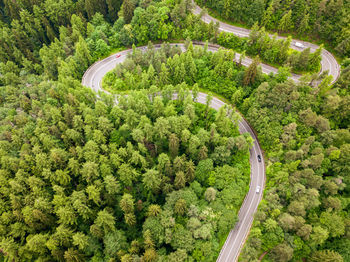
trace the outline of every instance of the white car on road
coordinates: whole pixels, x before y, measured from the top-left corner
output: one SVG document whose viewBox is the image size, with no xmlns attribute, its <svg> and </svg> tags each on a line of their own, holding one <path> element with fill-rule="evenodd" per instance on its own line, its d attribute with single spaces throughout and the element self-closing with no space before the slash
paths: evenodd
<svg viewBox="0 0 350 262">
<path fill-rule="evenodd" d="M 300 48 L 304 48 L 305 47 L 304 44 L 303 44 L 299 42 L 295 42 L 295 46 Z"/>
<path fill-rule="evenodd" d="M 256 193 L 259 193 L 261 188 L 260 186 L 257 186 L 256 191 Z"/>
</svg>

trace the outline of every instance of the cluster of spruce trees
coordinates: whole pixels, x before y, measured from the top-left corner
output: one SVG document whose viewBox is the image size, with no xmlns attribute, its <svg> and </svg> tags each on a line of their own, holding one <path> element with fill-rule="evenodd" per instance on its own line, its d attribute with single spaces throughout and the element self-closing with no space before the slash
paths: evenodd
<svg viewBox="0 0 350 262">
<path fill-rule="evenodd" d="M 238 134 L 235 114 L 227 118 L 225 108 L 216 113 L 207 106 L 195 104 L 187 89 L 211 91 L 231 100 L 244 114 L 256 130 L 267 157 L 267 188 L 249 238 L 241 257 L 245 261 L 253 260 L 264 254 L 264 259 L 279 261 L 303 259 L 310 261 L 349 261 L 350 229 L 349 213 L 350 109 L 350 61 L 344 60 L 341 77 L 331 86 L 330 79 L 321 77 L 317 88 L 313 77 L 306 76 L 298 83 L 287 81 L 288 69 L 282 67 L 276 76 L 261 74 L 257 59 L 246 69 L 240 66 L 240 61 L 233 61 L 234 51 L 220 51 L 214 54 L 186 43 L 187 53 L 165 44 L 158 53 L 150 45 L 146 53 L 135 52 L 104 79 L 104 88 L 117 92 L 138 89 L 148 89 L 153 94 L 162 91 L 162 97 L 149 99 L 149 93 L 144 91 L 129 95 L 116 106 L 112 97 L 100 94 L 100 98 L 80 84 L 82 73 L 96 60 L 125 45 L 145 44 L 150 40 L 180 39 L 216 40 L 220 37 L 214 24 L 206 25 L 190 13 L 190 1 L 123 1 L 65 1 L 1 1 L 0 78 L 0 250 L 5 258 L 17 261 L 129 261 L 141 259 L 152 261 L 215 260 L 228 232 L 235 224 L 238 210 L 247 190 L 249 175 L 248 149 L 251 139 Z M 295 54 L 293 60 L 283 57 L 282 53 L 272 50 L 271 63 L 302 61 L 305 67 L 317 64 L 303 53 Z M 243 49 L 252 54 L 260 47 L 262 59 L 270 59 L 269 49 L 244 39 Z M 174 88 L 180 95 L 178 102 L 170 99 Z M 229 44 L 241 46 L 234 38 Z M 261 40 L 265 33 L 256 33 Z M 330 8 L 333 2 L 324 4 Z"/>
<path fill-rule="evenodd" d="M 205 47 L 194 47 L 189 42 L 186 52 L 180 53 L 179 48 L 165 45 L 156 52 L 150 44 L 145 54 L 135 49 L 126 61 L 120 65 L 104 79 L 104 86 L 109 87 L 111 91 L 127 90 L 127 86 L 137 89 L 152 89 L 156 85 L 164 88 L 181 83 L 182 88 L 188 86 L 193 90 L 197 90 L 199 86 L 222 95 L 236 104 L 257 131 L 260 142 L 268 157 L 266 194 L 256 217 L 250 238 L 242 254 L 243 261 L 253 260 L 263 253 L 272 261 L 287 261 L 306 258 L 310 261 L 345 261 L 349 256 L 347 244 L 350 235 L 349 204 L 349 188 L 350 182 L 348 174 L 350 126 L 349 60 L 344 61 L 342 75 L 334 86 L 330 86 L 330 78 L 324 78 L 317 87 L 312 85 L 313 79 L 309 77 L 302 78 L 298 84 L 287 80 L 283 69 L 275 76 L 263 76 L 255 63 L 244 70 L 232 60 L 233 52 L 221 50 L 215 53 L 207 52 Z"/>
<path fill-rule="evenodd" d="M 261 143 L 268 157 L 267 170 L 267 183 L 263 201 L 255 218 L 254 226 L 242 255 L 245 260 L 250 261 L 264 253 L 270 259 L 274 261 L 282 261 L 299 260 L 305 258 L 309 261 L 348 261 L 350 257 L 350 221 L 349 217 L 350 205 L 350 171 L 349 167 L 350 155 L 350 60 L 344 61 L 342 75 L 332 87 L 326 79 L 317 87 L 311 87 L 307 81 L 296 83 L 289 81 L 281 83 L 269 82 L 261 84 L 250 97 L 241 102 L 239 107 L 249 121 L 255 128 Z"/>
<path fill-rule="evenodd" d="M 301 0 L 293 1 L 280 1 L 272 0 L 268 1 L 262 0 L 198 0 L 197 2 L 216 11 L 220 16 L 237 23 L 243 23 L 251 27 L 256 23 L 264 27 L 268 30 L 273 30 L 282 33 L 293 33 L 303 37 L 321 39 L 327 42 L 342 56 L 350 56 L 350 29 L 349 16 L 350 6 L 348 2 L 340 0 L 332 1 L 320 1 L 322 0 L 312 1 Z"/>
<path fill-rule="evenodd" d="M 259 61 L 255 60 L 246 72 L 241 64 L 241 60 L 235 61 L 235 53 L 231 50 L 219 50 L 215 52 L 208 51 L 208 45 L 203 46 L 193 46 L 192 42 L 186 41 L 184 45 L 186 51 L 182 51 L 180 46 L 164 43 L 158 51 L 150 42 L 145 52 L 135 48 L 124 63 L 118 64 L 114 70 L 106 74 L 103 80 L 103 87 L 112 92 L 120 92 L 130 90 L 149 89 L 153 87 L 165 88 L 172 84 L 172 86 L 181 85 L 185 88 L 190 88 L 197 91 L 199 87 L 211 91 L 229 98 L 235 93 L 241 97 L 248 96 L 251 91 L 253 86 L 257 87 L 263 80 L 269 78 L 263 75 L 258 67 Z"/>
<path fill-rule="evenodd" d="M 204 105 L 195 104 L 191 95 L 180 90 L 178 100 L 171 100 L 173 91 L 169 90 L 162 95 L 151 98 L 147 92 L 132 93 L 126 98 L 120 96 L 118 105 L 113 104 L 114 98 L 106 96 L 97 101 L 93 93 L 78 85 L 70 87 L 57 81 L 39 81 L 30 75 L 14 87 L 10 85 L 1 87 L 0 172 L 1 188 L 0 244 L 2 255 L 11 260 L 20 261 L 40 260 L 45 261 L 130 261 L 134 259 L 176 261 L 192 257 L 197 260 L 208 257 L 214 260 L 220 249 L 220 244 L 236 221 L 237 213 L 247 190 L 249 175 L 248 149 L 251 141 L 238 133 L 237 116 L 232 110 L 230 116 L 224 107 L 218 113 Z"/>
</svg>

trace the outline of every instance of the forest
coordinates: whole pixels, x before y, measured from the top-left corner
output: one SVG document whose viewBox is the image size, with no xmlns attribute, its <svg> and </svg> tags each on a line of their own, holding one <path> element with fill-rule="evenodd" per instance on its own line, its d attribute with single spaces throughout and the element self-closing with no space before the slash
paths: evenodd
<svg viewBox="0 0 350 262">
<path fill-rule="evenodd" d="M 319 72 L 321 67 L 320 63 L 321 61 L 321 53 L 324 46 L 320 46 L 315 52 L 311 53 L 310 48 L 306 48 L 301 51 L 297 51 L 290 48 L 292 38 L 290 36 L 285 39 L 277 39 L 277 35 L 271 38 L 267 32 L 266 32 L 264 27 L 260 27 L 256 23 L 252 28 L 248 38 L 238 37 L 231 33 L 221 32 L 215 42 L 222 46 L 236 51 L 242 54 L 243 56 L 248 55 L 253 58 L 257 56 L 265 63 L 279 67 L 281 66 L 290 68 L 293 73 L 303 74 L 307 73 L 310 74 Z"/>
<path fill-rule="evenodd" d="M 74 68 L 73 77 L 80 78 L 89 64 L 111 53 L 131 45 L 145 45 L 150 41 L 178 40 L 187 39 L 210 41 L 254 57 L 258 54 L 263 62 L 272 64 L 289 66 L 293 72 L 318 72 L 320 65 L 320 51 L 310 54 L 308 48 L 301 52 L 289 49 L 290 39 L 285 41 L 270 39 L 262 29 L 256 28 L 249 38 L 238 38 L 232 34 L 218 33 L 218 26 L 212 23 L 206 24 L 200 21 L 200 17 L 195 16 L 190 12 L 192 5 L 191 0 L 177 1 L 141 1 L 137 7 L 132 0 L 126 0 L 123 9 L 119 11 L 123 16 L 114 15 L 120 8 L 121 2 L 114 0 L 87 0 L 83 1 L 61 0 L 58 5 L 53 1 L 46 1 L 40 5 L 10 0 L 3 3 L 3 13 L 0 12 L 0 61 L 4 63 L 11 61 L 26 68 L 32 72 L 49 74 L 53 79 L 57 79 L 59 67 L 63 71 L 71 71 L 65 67 Z M 89 55 L 85 52 L 89 48 Z M 76 50 L 81 54 L 75 54 Z M 76 61 L 81 59 L 85 61 Z"/>
<path fill-rule="evenodd" d="M 237 222 L 237 213 L 248 190 L 249 180 L 249 148 L 252 142 L 251 136 L 239 135 L 237 124 L 239 116 L 232 108 L 239 111 L 255 129 L 266 159 L 266 186 L 248 238 L 241 252 L 240 261 L 321 261 L 341 262 L 350 260 L 350 72 L 348 18 L 349 3 L 345 1 L 284 2 L 244 1 L 237 6 L 229 1 L 208 1 L 202 3 L 230 18 L 253 27 L 249 38 L 240 38 L 228 33 L 219 33 L 217 24 L 206 24 L 190 12 L 192 5 L 190 0 L 123 0 L 101 0 L 19 1 L 1 0 L 0 8 L 0 255 L 7 261 L 215 261 L 229 232 Z M 343 56 L 340 76 L 334 84 L 324 75 L 318 75 L 321 47 L 316 53 L 290 51 L 290 38 L 279 40 L 267 37 L 265 29 L 320 38 Z M 133 51 L 125 61 L 104 77 L 103 88 L 119 97 L 117 106 L 113 95 L 97 94 L 80 84 L 82 77 L 89 65 L 113 53 L 132 47 Z M 216 112 L 208 106 L 212 96 L 220 97 L 233 106 Z M 210 52 L 207 44 L 203 47 L 195 46 L 190 39 L 220 44 L 227 49 Z M 281 67 L 276 75 L 261 73 L 260 61 Z M 236 52 L 255 58 L 248 68 L 233 59 Z M 210 93 L 206 106 L 196 103 L 196 94 L 200 91 Z M 292 72 L 308 72 L 297 83 L 287 79 Z M 278 22 L 293 20 L 293 26 L 282 28 Z M 296 31 L 301 20 L 308 25 L 304 31 Z M 184 43 L 185 50 L 179 45 L 163 42 Z M 147 44 L 145 51 L 135 48 Z M 175 92 L 180 99 L 171 100 Z"/>
<path fill-rule="evenodd" d="M 282 83 L 263 83 L 255 90 L 253 95 L 243 101 L 239 107 L 258 133 L 260 141 L 268 154 L 269 160 L 267 175 L 266 191 L 255 220 L 248 242 L 243 250 L 242 257 L 249 262 L 261 254 L 261 250 L 268 251 L 269 258 L 273 261 L 288 261 L 292 259 L 301 259 L 307 257 L 309 261 L 349 261 L 350 257 L 349 247 L 350 231 L 349 206 L 350 178 L 349 174 L 350 146 L 350 95 L 349 60 L 343 64 L 344 68 L 340 78 L 334 86 L 322 85 L 312 88 L 305 83 L 296 84 L 289 81 Z"/>
<path fill-rule="evenodd" d="M 283 70 L 275 76 L 266 76 L 253 64 L 245 70 L 232 59 L 233 51 L 222 50 L 215 53 L 208 52 L 206 47 L 193 47 L 192 43 L 186 43 L 186 52 L 180 53 L 180 47 L 164 45 L 157 51 L 150 45 L 145 53 L 134 48 L 133 52 L 128 59 L 106 75 L 103 84 L 112 92 L 126 91 L 131 86 L 135 89 L 152 89 L 152 85 L 166 87 L 181 83 L 192 90 L 198 90 L 198 86 L 206 90 L 216 93 L 233 102 L 256 129 L 261 143 L 269 160 L 267 174 L 268 178 L 265 197 L 256 216 L 254 227 L 241 257 L 242 261 L 252 261 L 260 255 L 261 250 L 269 251 L 268 258 L 274 261 L 286 261 L 310 257 L 310 261 L 345 261 L 350 258 L 348 245 L 331 244 L 349 239 L 350 221 L 348 216 L 350 200 L 347 196 L 350 179 L 348 170 L 350 134 L 349 130 L 350 116 L 349 76 L 350 60 L 345 61 L 342 75 L 333 88 L 328 85 L 327 78 L 317 87 L 310 86 L 309 80 L 305 79 L 297 84 L 287 80 Z M 322 247 L 328 247 L 333 251 L 327 250 L 315 251 Z M 249 75 L 255 75 L 254 79 L 247 81 Z M 345 255 L 344 260 L 334 249 Z"/>
<path fill-rule="evenodd" d="M 160 49 L 156 50 L 154 46 L 150 43 L 145 52 L 135 48 L 132 53 L 122 64 L 118 64 L 114 70 L 106 74 L 103 80 L 103 87 L 108 91 L 115 93 L 126 92 L 130 90 L 150 89 L 155 86 L 159 88 L 167 88 L 179 85 L 184 89 L 199 90 L 199 88 L 216 93 L 227 99 L 231 99 L 234 94 L 241 97 L 249 95 L 254 87 L 257 87 L 264 79 L 268 79 L 268 76 L 262 74 L 256 65 L 251 66 L 252 76 L 245 73 L 244 68 L 239 61 L 234 62 L 234 52 L 231 50 L 226 50 L 222 49 L 217 52 L 212 52 L 208 51 L 208 46 L 193 46 L 192 42 L 186 42 L 184 46 L 188 51 L 182 52 L 180 46 L 167 44 L 163 44 Z M 282 77 L 289 76 L 288 70 Z"/>
<path fill-rule="evenodd" d="M 234 23 L 243 24 L 251 28 L 256 23 L 268 30 L 280 33 L 292 33 L 298 37 L 302 37 L 308 40 L 321 40 L 330 46 L 341 56 L 350 56 L 350 2 L 341 0 L 330 1 L 326 0 L 317 0 L 313 1 L 303 0 L 290 1 L 284 0 L 282 1 L 272 0 L 196 0 L 197 3 L 210 9 L 223 18 Z"/>
<path fill-rule="evenodd" d="M 236 221 L 237 212 L 246 193 L 249 179 L 249 164 L 248 159 L 249 137 L 239 135 L 236 122 L 238 118 L 234 112 L 228 117 L 224 108 L 217 113 L 204 105 L 195 104 L 191 96 L 185 94 L 183 99 L 171 100 L 172 89 L 167 90 L 162 97 L 156 96 L 151 100 L 146 91 L 131 94 L 126 98 L 120 97 L 118 105 L 114 105 L 110 96 L 104 101 L 96 101 L 93 93 L 78 87 L 71 90 L 58 84 L 33 83 L 26 91 L 7 87 L 2 94 L 7 98 L 2 101 L 2 112 L 8 115 L 2 119 L 1 164 L 1 246 L 3 254 L 10 259 L 21 261 L 86 261 L 112 261 L 119 259 L 126 261 L 142 257 L 146 261 L 153 261 L 157 258 L 163 261 L 176 261 L 190 255 L 198 261 L 204 256 L 214 260 L 220 250 L 219 240 L 223 240 Z M 11 96 L 17 93 L 23 95 L 19 101 L 12 101 Z"/>
</svg>

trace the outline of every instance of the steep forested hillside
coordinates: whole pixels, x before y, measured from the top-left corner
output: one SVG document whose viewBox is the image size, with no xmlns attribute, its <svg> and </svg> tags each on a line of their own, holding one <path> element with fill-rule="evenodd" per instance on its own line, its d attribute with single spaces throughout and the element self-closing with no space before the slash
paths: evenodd
<svg viewBox="0 0 350 262">
<path fill-rule="evenodd" d="M 200 22 L 198 18 L 190 14 L 191 0 L 179 1 L 140 1 L 126 0 L 121 9 L 121 0 L 83 0 L 75 1 L 71 0 L 51 1 L 15 1 L 7 0 L 0 2 L 1 9 L 0 14 L 0 62 L 12 61 L 19 65 L 34 67 L 37 73 L 42 73 L 41 62 L 45 65 L 46 60 L 54 62 L 51 68 L 57 77 L 56 64 L 74 54 L 76 44 L 81 36 L 88 44 L 92 59 L 95 60 L 107 54 L 114 49 L 133 44 L 146 44 L 150 40 L 162 40 L 178 38 L 183 39 L 189 37 L 193 39 L 209 39 L 215 32 L 215 25 L 208 26 Z"/>
<path fill-rule="evenodd" d="M 67 35 L 67 30 L 73 31 L 76 39 L 81 33 L 84 37 L 86 30 L 86 22 L 91 20 L 96 13 L 100 13 L 106 19 L 110 22 L 114 22 L 117 18 L 117 13 L 122 2 L 121 0 L 81 0 L 77 1 L 73 0 L 67 0 L 53 1 L 49 0 L 43 1 L 31 1 L 27 0 L 21 1 L 1 0 L 0 5 L 1 10 L 0 13 L 1 32 L 0 37 L 0 61 L 13 60 L 20 64 L 26 60 L 38 62 L 38 52 L 43 44 L 47 45 L 59 38 L 61 33 Z"/>
<path fill-rule="evenodd" d="M 145 53 L 135 49 L 128 59 L 105 77 L 103 85 L 113 92 L 126 91 L 130 85 L 134 89 L 152 88 L 152 85 L 162 86 L 173 85 L 183 82 L 190 86 L 196 83 L 191 89 L 196 90 L 200 87 L 218 93 L 234 102 L 256 129 L 259 138 L 268 158 L 267 167 L 267 183 L 265 197 L 257 214 L 250 239 L 242 255 L 242 261 L 250 261 L 259 256 L 265 250 L 268 254 L 265 259 L 276 261 L 286 261 L 310 257 L 310 262 L 319 259 L 336 259 L 333 261 L 343 261 L 340 253 L 345 256 L 348 251 L 346 245 L 340 244 L 343 237 L 348 238 L 350 233 L 349 206 L 350 202 L 349 193 L 350 178 L 348 165 L 349 157 L 350 134 L 349 130 L 350 120 L 349 71 L 348 61 L 344 61 L 344 69 L 337 83 L 332 88 L 327 77 L 317 86 L 311 85 L 312 79 L 304 78 L 298 83 L 287 81 L 283 70 L 274 77 L 263 76 L 253 64 L 243 73 L 238 65 L 232 62 L 233 52 L 223 51 L 212 54 L 199 47 L 192 48 L 192 44 L 187 44 L 187 51 L 179 54 L 180 48 L 164 45 L 158 52 L 150 45 Z M 248 85 L 244 82 L 251 71 L 255 71 L 256 77 Z"/>
</svg>

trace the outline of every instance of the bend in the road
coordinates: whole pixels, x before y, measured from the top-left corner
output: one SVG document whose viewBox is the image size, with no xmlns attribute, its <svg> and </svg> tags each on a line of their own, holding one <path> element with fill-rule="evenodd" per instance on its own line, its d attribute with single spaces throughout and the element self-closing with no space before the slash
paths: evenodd
<svg viewBox="0 0 350 262">
<path fill-rule="evenodd" d="M 238 215 L 239 221 L 230 232 L 217 260 L 225 262 L 237 260 L 241 249 L 248 235 L 253 222 L 255 213 L 261 200 L 266 177 L 263 155 L 256 136 L 251 128 L 243 117 L 239 124 L 240 133 L 248 132 L 253 137 L 254 141 L 253 145 L 250 151 L 250 160 L 251 170 L 249 191 L 246 196 L 241 207 Z M 91 88 L 96 92 L 103 91 L 101 84 L 104 75 L 108 72 L 114 69 L 117 64 L 123 62 L 127 54 L 133 51 L 131 49 L 120 52 L 121 56 L 117 58 L 113 55 L 107 58 L 93 64 L 85 73 L 82 80 L 83 85 Z M 329 74 L 333 76 L 334 83 L 340 74 L 340 67 L 333 55 L 326 50 L 323 50 L 321 56 L 322 56 L 321 67 L 321 72 L 328 70 Z M 250 30 L 226 24 L 221 22 L 207 14 L 201 17 L 204 22 L 208 23 L 211 21 L 219 23 L 219 30 L 229 32 L 241 37 L 245 37 L 249 36 Z M 300 47 L 295 46 L 296 42 L 302 42 L 305 47 L 310 47 L 311 51 L 315 51 L 319 46 L 306 42 L 292 40 L 291 48 L 295 49 L 300 51 Z M 226 104 L 219 99 L 214 97 L 211 103 L 212 108 L 217 109 Z M 261 64 L 263 73 L 277 73 L 277 69 L 265 64 Z M 202 103 L 206 102 L 206 93 L 199 93 L 197 102 Z M 253 61 L 249 58 L 245 58 L 242 62 L 243 66 L 248 66 Z M 219 47 L 211 44 L 207 50 L 216 52 Z M 196 5 L 193 11 L 196 15 L 201 12 L 201 8 Z M 300 76 L 293 74 L 290 78 L 297 81 Z M 257 155 L 261 155 L 261 164 L 257 159 Z M 256 192 L 257 185 L 261 188 L 260 192 Z M 240 55 L 238 53 L 234 59 L 238 60 Z M 183 50 L 183 44 L 180 44 Z M 200 43 L 202 46 L 204 43 Z"/>
<path fill-rule="evenodd" d="M 84 74 L 82 84 L 86 86 L 91 85 L 91 88 L 95 91 L 101 90 L 101 82 L 103 77 L 103 73 L 107 70 L 110 71 L 114 69 L 117 64 L 125 60 L 127 53 L 131 50 L 126 50 L 119 53 L 122 57 L 116 58 L 114 54 L 108 57 L 103 60 L 95 62 Z M 266 64 L 262 63 L 260 65 L 263 73 L 268 74 L 272 73 L 277 75 L 278 69 Z M 216 52 L 222 47 L 218 45 L 212 44 L 208 44 L 208 51 Z M 252 63 L 252 59 L 246 56 L 242 61 L 242 66 L 248 66 Z M 295 81 L 298 81 L 300 75 L 292 74 L 289 78 Z M 204 42 L 196 41 L 193 46 L 204 46 L 205 44 Z M 236 53 L 235 61 L 239 61 L 240 57 L 240 53 Z M 179 45 L 184 51 L 184 44 L 180 43 L 176 44 L 170 45 Z M 95 82 L 94 79 L 100 79 L 100 82 Z M 155 46 L 156 49 L 160 48 L 160 45 Z M 138 47 L 138 49 L 143 49 L 146 47 Z M 101 67 L 106 67 L 104 71 Z M 88 81 L 87 77 L 91 78 Z"/>
<path fill-rule="evenodd" d="M 321 63 L 321 69 L 320 74 L 328 70 L 329 75 L 332 75 L 333 78 L 332 83 L 334 83 L 338 78 L 340 74 L 340 66 L 335 58 L 330 52 L 323 48 L 321 55 L 322 58 Z M 220 21 L 206 13 L 201 17 L 202 21 L 206 23 L 210 23 L 211 21 L 215 23 L 219 23 L 219 30 L 222 31 L 235 34 L 236 36 L 243 37 L 248 37 L 251 30 L 231 25 Z M 320 47 L 315 44 L 304 41 L 298 40 L 293 39 L 291 43 L 291 48 L 295 50 L 300 51 L 304 49 L 309 47 L 311 52 L 313 52 Z M 194 6 L 193 11 L 194 14 L 199 15 L 203 9 L 193 2 Z M 295 43 L 302 43 L 304 47 L 298 47 Z M 284 39 L 286 38 L 278 35 L 277 39 Z M 273 34 L 268 36 L 273 37 Z"/>
<path fill-rule="evenodd" d="M 242 118 L 239 123 L 239 127 L 240 133 L 249 133 L 254 140 L 254 142 L 250 151 L 250 160 L 251 170 L 249 191 L 247 194 L 238 214 L 239 220 L 235 227 L 229 234 L 229 236 L 222 249 L 219 256 L 219 261 L 233 261 L 237 258 L 248 234 L 253 221 L 253 217 L 261 200 L 265 181 L 265 173 L 263 155 L 254 133 L 244 118 Z M 117 64 L 124 61 L 128 53 L 133 51 L 130 49 L 119 53 L 122 56 L 117 57 L 113 55 L 95 63 L 86 71 L 83 77 L 82 82 L 83 85 L 89 87 L 95 91 L 105 91 L 102 89 L 101 82 L 104 75 L 108 72 L 114 69 Z M 214 96 L 210 105 L 212 108 L 217 110 L 221 107 L 227 105 L 222 101 Z M 203 93 L 198 93 L 197 102 L 205 105 L 207 94 Z M 217 51 L 219 47 L 210 47 L 208 51 Z M 258 194 L 255 190 L 257 186 L 260 186 L 261 190 Z M 262 158 L 261 164 L 257 159 L 258 153 Z M 183 44 L 178 44 L 183 49 L 184 49 Z M 248 63 L 250 61 L 244 61 Z"/>
</svg>

